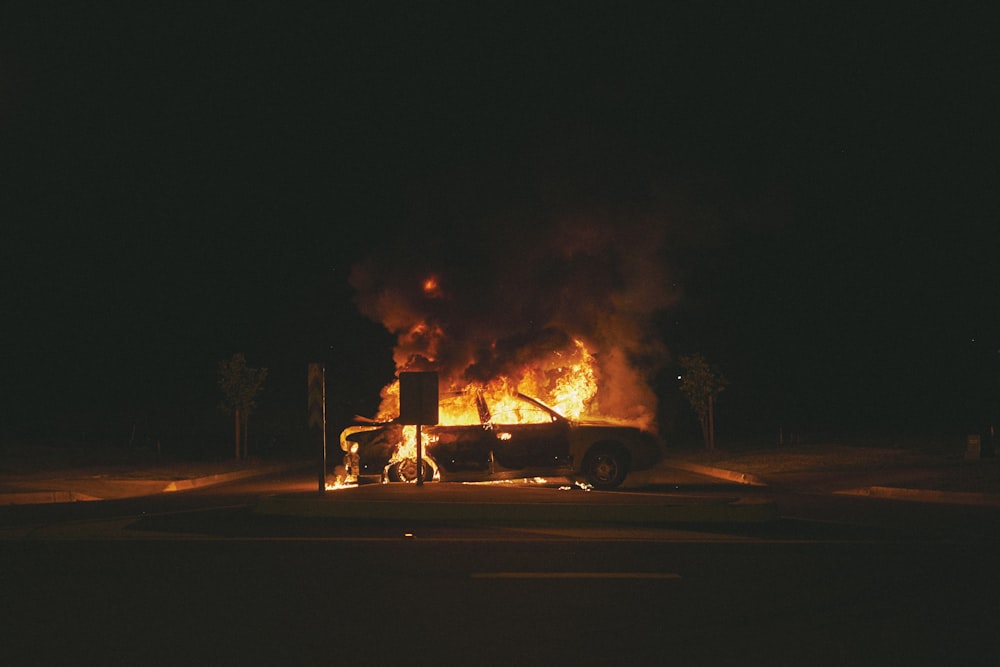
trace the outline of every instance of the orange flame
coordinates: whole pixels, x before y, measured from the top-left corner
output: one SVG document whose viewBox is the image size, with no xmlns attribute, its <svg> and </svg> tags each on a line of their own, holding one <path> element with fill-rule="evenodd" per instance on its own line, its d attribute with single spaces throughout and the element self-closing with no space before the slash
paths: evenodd
<svg viewBox="0 0 1000 667">
<path fill-rule="evenodd" d="M 473 424 L 480 421 L 476 398 L 480 393 L 495 412 L 511 416 L 504 419 L 504 423 L 523 423 L 537 419 L 536 415 L 523 413 L 523 404 L 514 398 L 518 392 L 534 397 L 563 415 L 572 419 L 598 417 L 594 399 L 597 392 L 596 361 L 579 339 L 570 353 L 552 352 L 547 359 L 537 360 L 519 370 L 517 377 L 503 376 L 495 378 L 484 384 L 472 383 L 452 387 L 444 392 L 440 401 L 439 423 L 443 425 Z M 383 388 L 378 419 L 389 420 L 399 414 L 399 382 L 395 380 Z M 404 428 L 404 437 L 407 431 L 414 432 L 412 428 Z"/>
</svg>

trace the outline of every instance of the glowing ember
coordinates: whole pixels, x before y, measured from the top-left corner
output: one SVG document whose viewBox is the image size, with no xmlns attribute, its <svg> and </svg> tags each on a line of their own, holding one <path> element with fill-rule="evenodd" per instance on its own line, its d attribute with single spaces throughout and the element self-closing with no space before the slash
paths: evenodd
<svg viewBox="0 0 1000 667">
<path fill-rule="evenodd" d="M 589 491 L 593 490 L 593 486 L 589 484 L 582 482 L 577 481 L 572 485 L 566 485 L 560 486 L 558 490 L 565 491 L 572 490 L 574 487 L 582 489 L 585 491 Z"/>
<path fill-rule="evenodd" d="M 548 484 L 548 479 L 541 477 L 532 477 L 534 478 L 511 479 L 471 482 L 463 482 L 463 484 L 472 485 L 541 485 Z"/>
<path fill-rule="evenodd" d="M 433 297 L 437 297 L 441 296 L 440 288 L 437 277 L 432 275 L 425 279 L 422 286 L 424 293 L 428 296 Z"/>
</svg>

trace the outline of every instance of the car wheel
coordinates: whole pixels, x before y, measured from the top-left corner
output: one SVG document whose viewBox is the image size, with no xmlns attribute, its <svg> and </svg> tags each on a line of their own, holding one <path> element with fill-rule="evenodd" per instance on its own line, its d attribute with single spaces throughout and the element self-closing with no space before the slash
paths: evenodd
<svg viewBox="0 0 1000 667">
<path fill-rule="evenodd" d="M 390 482 L 415 482 L 417 479 L 417 468 L 415 459 L 405 459 L 390 466 L 387 472 L 387 477 Z M 423 461 L 423 480 L 426 482 L 433 481 L 433 469 L 427 461 Z"/>
<path fill-rule="evenodd" d="M 628 470 L 628 456 L 624 450 L 617 446 L 603 445 L 593 448 L 587 455 L 584 462 L 583 472 L 587 482 L 597 489 L 609 489 L 619 487 L 626 477 Z"/>
</svg>

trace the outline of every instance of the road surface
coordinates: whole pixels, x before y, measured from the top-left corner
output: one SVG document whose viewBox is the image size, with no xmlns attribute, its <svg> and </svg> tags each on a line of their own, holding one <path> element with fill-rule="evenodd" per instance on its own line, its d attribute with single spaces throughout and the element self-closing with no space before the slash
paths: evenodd
<svg viewBox="0 0 1000 667">
<path fill-rule="evenodd" d="M 449 665 L 636 664 L 721 665 L 996 664 L 1000 611 L 995 508 L 934 507 L 855 497 L 781 495 L 782 518 L 762 525 L 514 526 L 384 521 L 372 522 L 261 516 L 254 511 L 256 499 L 273 488 L 264 479 L 151 498 L 28 508 L 5 508 L 0 517 L 3 652 L 11 665 L 333 665 L 436 664 Z"/>
</svg>

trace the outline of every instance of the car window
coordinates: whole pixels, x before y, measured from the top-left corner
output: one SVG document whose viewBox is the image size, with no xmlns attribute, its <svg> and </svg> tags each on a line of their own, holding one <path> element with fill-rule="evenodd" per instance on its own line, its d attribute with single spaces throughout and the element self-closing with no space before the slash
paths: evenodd
<svg viewBox="0 0 1000 667">
<path fill-rule="evenodd" d="M 499 408 L 492 416 L 492 422 L 496 424 L 529 424 L 550 423 L 554 420 L 550 413 L 529 404 L 525 404 L 522 406 L 507 408 Z"/>
</svg>

